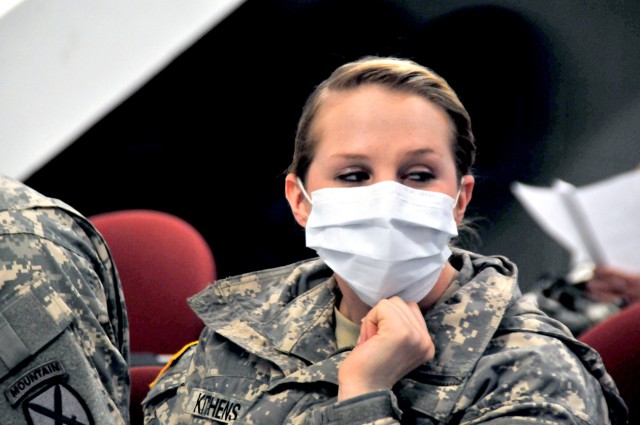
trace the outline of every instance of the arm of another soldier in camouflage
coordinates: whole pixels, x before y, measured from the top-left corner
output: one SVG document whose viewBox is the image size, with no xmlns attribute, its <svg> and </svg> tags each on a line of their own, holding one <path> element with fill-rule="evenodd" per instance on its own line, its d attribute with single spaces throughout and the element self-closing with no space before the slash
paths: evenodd
<svg viewBox="0 0 640 425">
<path fill-rule="evenodd" d="M 104 275 L 105 267 L 92 242 L 70 217 L 50 210 L 46 213 L 40 211 L 3 211 L 0 239 L 0 352 L 0 389 L 6 395 L 0 399 L 0 422 L 4 424 L 23 423 L 37 423 L 55 418 L 89 424 L 128 424 L 129 377 L 128 372 L 128 343 L 126 314 L 119 318 L 113 317 L 113 291 L 121 292 L 121 287 L 113 288 L 114 282 Z M 61 234 L 49 234 L 45 228 L 55 222 Z"/>
</svg>

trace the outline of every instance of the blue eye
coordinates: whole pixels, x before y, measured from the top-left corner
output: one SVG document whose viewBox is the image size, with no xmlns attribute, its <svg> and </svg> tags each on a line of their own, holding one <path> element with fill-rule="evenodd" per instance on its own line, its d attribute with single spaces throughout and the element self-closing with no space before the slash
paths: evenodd
<svg viewBox="0 0 640 425">
<path fill-rule="evenodd" d="M 341 174 L 337 178 L 338 180 L 349 183 L 357 183 L 365 181 L 370 179 L 369 173 L 362 171 L 357 171 Z"/>
</svg>

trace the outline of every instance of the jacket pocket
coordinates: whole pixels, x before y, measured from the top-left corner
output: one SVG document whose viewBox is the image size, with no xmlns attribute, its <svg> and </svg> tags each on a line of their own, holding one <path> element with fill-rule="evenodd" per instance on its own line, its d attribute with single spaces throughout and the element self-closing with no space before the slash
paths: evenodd
<svg viewBox="0 0 640 425">
<path fill-rule="evenodd" d="M 36 280 L 32 280 L 32 284 L 17 291 L 13 297 L 8 299 L 4 305 L 0 307 L 0 371 L 0 380 L 4 379 L 13 369 L 25 360 L 37 353 L 65 330 L 70 324 L 72 320 L 72 312 L 47 281 L 39 280 L 36 274 Z"/>
</svg>

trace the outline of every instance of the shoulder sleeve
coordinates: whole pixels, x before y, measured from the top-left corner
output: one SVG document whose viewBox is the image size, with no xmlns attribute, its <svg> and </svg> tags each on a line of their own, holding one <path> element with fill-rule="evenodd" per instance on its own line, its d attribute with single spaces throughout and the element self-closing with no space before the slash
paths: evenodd
<svg viewBox="0 0 640 425">
<path fill-rule="evenodd" d="M 187 345 L 174 355 L 161 371 L 156 379 L 151 385 L 151 389 L 142 403 L 144 414 L 144 420 L 145 424 L 167 423 L 168 418 L 180 416 L 183 411 L 177 407 L 180 405 L 180 397 L 179 390 L 184 387 L 187 377 L 187 371 L 198 366 L 194 364 L 195 352 L 198 345 L 197 341 Z M 179 421 L 177 423 L 183 423 Z"/>
<path fill-rule="evenodd" d="M 170 396 L 174 393 L 177 388 L 185 383 L 187 372 L 192 362 L 197 342 L 188 344 L 171 358 L 159 373 L 158 377 L 154 381 L 150 386 L 150 390 L 147 396 L 143 402 L 143 406 L 152 405 L 157 398 L 164 398 Z"/>
<path fill-rule="evenodd" d="M 0 406 L 0 410 L 26 416 L 31 411 L 25 407 L 35 397 L 49 397 L 48 391 L 53 391 L 76 408 L 88 412 L 93 418 L 94 423 L 126 423 L 128 416 L 129 376 L 128 371 L 128 323 L 120 283 L 107 250 L 100 253 L 91 236 L 80 227 L 75 216 L 56 208 L 38 208 L 32 209 L 0 211 L 0 337 L 0 372 L 4 377 L 0 384 L 2 390 L 13 394 L 6 409 Z M 48 373 L 58 367 L 57 373 Z"/>
</svg>

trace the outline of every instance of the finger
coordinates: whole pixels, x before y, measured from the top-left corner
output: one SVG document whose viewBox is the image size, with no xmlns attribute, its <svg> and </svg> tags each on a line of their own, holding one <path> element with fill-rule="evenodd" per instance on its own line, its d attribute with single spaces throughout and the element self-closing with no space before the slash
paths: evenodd
<svg viewBox="0 0 640 425">
<path fill-rule="evenodd" d="M 396 296 L 389 299 L 392 304 L 400 313 L 406 322 L 412 326 L 419 331 L 424 331 L 426 328 L 426 323 L 423 315 L 417 303 L 413 301 L 405 301 L 401 298 Z"/>
<path fill-rule="evenodd" d="M 360 335 L 359 337 L 358 344 L 366 341 L 370 338 L 377 333 L 377 324 L 367 319 L 366 315 L 362 320 L 360 331 Z"/>
<path fill-rule="evenodd" d="M 609 292 L 624 293 L 627 289 L 627 282 L 617 277 L 614 278 L 604 279 L 595 279 L 589 282 L 588 282 L 587 286 L 590 291 Z"/>
<path fill-rule="evenodd" d="M 428 332 L 424 318 L 417 304 L 413 301 L 407 302 L 396 296 L 391 298 L 382 300 L 372 308 L 364 318 L 361 328 L 361 340 L 364 341 L 379 333 L 383 328 L 391 332 L 395 332 L 402 329 L 410 331 L 410 333 L 423 334 Z"/>
<path fill-rule="evenodd" d="M 624 295 L 616 291 L 598 290 L 594 290 L 589 292 L 591 298 L 595 300 L 600 302 L 611 303 L 615 303 L 620 301 L 623 296 Z"/>
<path fill-rule="evenodd" d="M 414 339 L 412 344 L 419 344 L 415 346 L 422 354 L 422 361 L 425 362 L 433 359 L 435 352 L 435 347 L 431 339 L 424 316 L 417 303 L 413 301 L 405 301 L 398 297 L 390 299 L 394 306 L 403 312 L 405 320 L 404 324 L 411 330 L 411 334 L 418 339 Z"/>
</svg>

